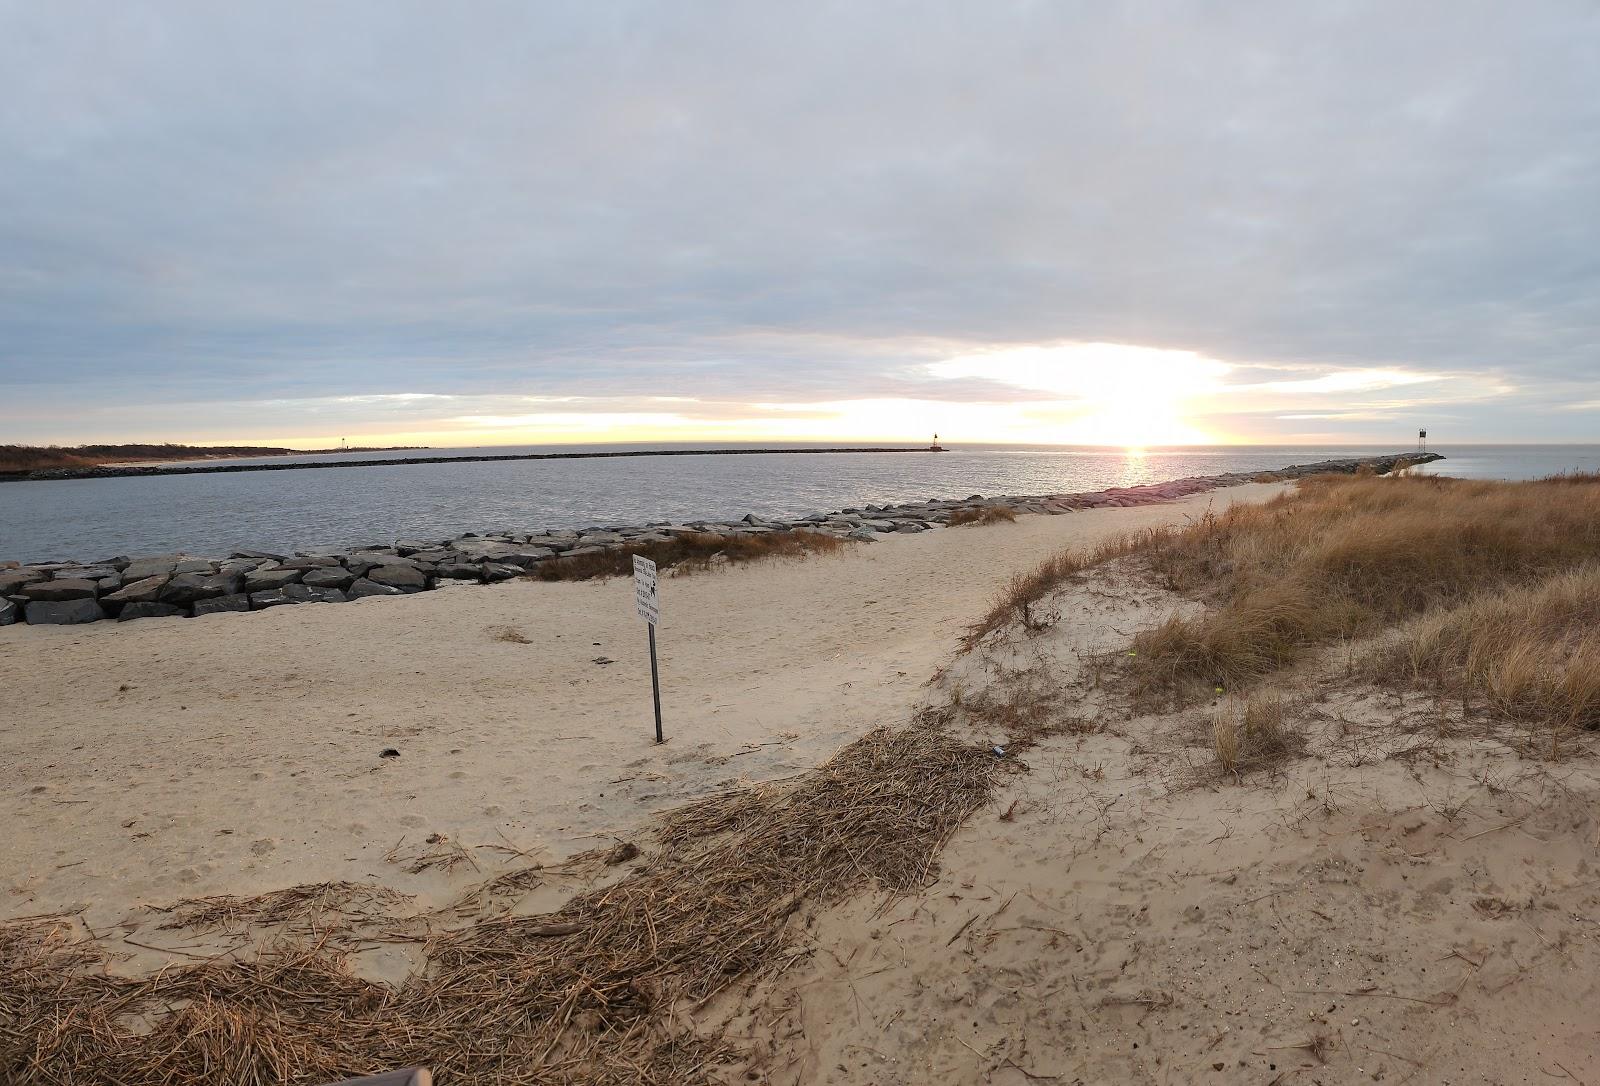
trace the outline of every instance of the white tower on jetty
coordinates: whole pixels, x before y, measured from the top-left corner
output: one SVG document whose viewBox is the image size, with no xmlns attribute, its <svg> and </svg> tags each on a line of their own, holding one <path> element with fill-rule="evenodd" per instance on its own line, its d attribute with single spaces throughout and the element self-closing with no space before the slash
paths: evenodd
<svg viewBox="0 0 1600 1086">
<path fill-rule="evenodd" d="M 1427 433 L 1427 429 L 1419 429 L 1418 436 L 1418 440 L 1417 453 L 1426 453 Z"/>
</svg>

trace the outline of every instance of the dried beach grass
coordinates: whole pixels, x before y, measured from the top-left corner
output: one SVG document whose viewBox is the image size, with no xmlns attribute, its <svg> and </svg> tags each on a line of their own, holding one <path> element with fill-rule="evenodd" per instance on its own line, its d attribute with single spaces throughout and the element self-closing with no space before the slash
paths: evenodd
<svg viewBox="0 0 1600 1086">
<path fill-rule="evenodd" d="M 1600 560 L 1600 476 L 1513 483 L 1462 481 L 1426 476 L 1376 477 L 1321 476 L 1302 480 L 1298 492 L 1262 505 L 1237 507 L 1188 528 L 1150 535 L 1143 550 L 1152 570 L 1174 590 L 1195 592 L 1213 604 L 1203 616 L 1175 619 L 1136 636 L 1137 670 L 1148 687 L 1203 682 L 1233 687 L 1292 664 L 1312 648 L 1336 640 L 1372 636 L 1393 625 L 1431 611 L 1462 606 L 1479 595 L 1532 584 Z"/>
<path fill-rule="evenodd" d="M 633 575 L 633 555 L 641 555 L 654 561 L 659 569 L 673 568 L 679 573 L 704 571 L 718 562 L 739 563 L 780 559 L 798 559 L 820 554 L 838 553 L 851 542 L 818 530 L 795 529 L 749 534 L 684 533 L 668 541 L 636 544 L 573 557 L 560 557 L 544 561 L 531 568 L 528 577 L 543 581 L 578 580 Z"/>
<path fill-rule="evenodd" d="M 987 525 L 1016 522 L 1016 513 L 1005 505 L 987 504 L 981 506 L 958 509 L 951 513 L 946 524 L 950 527 L 969 525 Z"/>
<path fill-rule="evenodd" d="M 1396 665 L 1411 678 L 1433 682 L 1458 694 L 1474 692 L 1502 715 L 1513 720 L 1548 723 L 1565 729 L 1600 728 L 1600 566 L 1598 562 L 1538 583 L 1484 596 L 1409 625 L 1395 642 L 1370 657 L 1365 666 L 1371 678 L 1393 677 Z"/>
<path fill-rule="evenodd" d="M 172 964 L 142 978 L 113 975 L 100 945 L 77 934 L 75 920 L 58 916 L 0 926 L 0 1081 L 68 1086 L 115 1081 L 120 1086 L 234 1086 L 319 1082 L 417 1063 L 431 1066 L 439 1082 L 519 1086 L 532 1083 L 669 1084 L 705 1081 L 709 1068 L 734 1054 L 720 1039 L 692 1034 L 672 1012 L 684 1000 L 707 1000 L 741 976 L 773 970 L 808 952 L 796 944 L 789 919 L 804 905 L 823 905 L 871 885 L 898 892 L 924 885 L 933 875 L 938 851 L 960 824 L 989 799 L 1001 761 L 926 720 L 911 729 L 874 731 L 816 770 L 792 780 L 729 793 L 669 814 L 647 862 L 612 884 L 579 896 L 551 915 L 483 920 L 431 936 L 423 946 L 424 966 L 400 986 L 366 981 L 351 973 L 347 953 L 329 940 L 268 942 L 251 954 Z M 250 911 L 230 902 L 227 917 Z"/>
<path fill-rule="evenodd" d="M 1282 698 L 1274 693 L 1260 693 L 1239 704 L 1223 705 L 1213 716 L 1211 729 L 1217 767 L 1224 774 L 1237 777 L 1247 770 L 1264 767 L 1304 753 L 1306 745 L 1303 735 L 1286 723 Z"/>
<path fill-rule="evenodd" d="M 188 929 L 235 929 L 252 925 L 276 925 L 314 919 L 329 914 L 345 917 L 354 914 L 369 914 L 405 900 L 405 896 L 386 887 L 339 881 L 299 885 L 248 898 L 226 895 L 187 899 L 156 910 L 170 915 L 159 927 L 163 930 Z"/>
</svg>

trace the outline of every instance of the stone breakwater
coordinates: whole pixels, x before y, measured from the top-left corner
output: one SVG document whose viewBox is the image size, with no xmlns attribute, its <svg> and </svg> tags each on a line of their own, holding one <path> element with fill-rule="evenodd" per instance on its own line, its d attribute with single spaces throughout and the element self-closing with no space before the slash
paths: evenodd
<svg viewBox="0 0 1600 1086">
<path fill-rule="evenodd" d="M 700 521 L 523 533 L 468 534 L 448 540 L 402 539 L 389 544 L 280 554 L 240 549 L 223 558 L 172 554 L 134 558 L 119 556 L 91 563 L 0 563 L 0 623 L 61 624 L 258 611 L 285 605 L 344 602 L 360 598 L 403 595 L 461 583 L 488 584 L 523 576 L 539 565 L 612 550 L 645 549 L 683 535 L 727 537 L 789 531 L 821 532 L 852 541 L 871 542 L 884 535 L 915 533 L 943 528 L 956 511 L 998 505 L 1020 514 L 1059 515 L 1085 509 L 1150 505 L 1262 478 L 1291 479 L 1322 473 L 1354 473 L 1365 465 L 1381 475 L 1400 465 L 1442 459 L 1429 454 L 1337 460 L 1260 472 L 1214 475 L 1089 493 L 935 499 L 910 504 L 856 507 L 784 521 L 748 515 L 738 522 Z"/>
</svg>

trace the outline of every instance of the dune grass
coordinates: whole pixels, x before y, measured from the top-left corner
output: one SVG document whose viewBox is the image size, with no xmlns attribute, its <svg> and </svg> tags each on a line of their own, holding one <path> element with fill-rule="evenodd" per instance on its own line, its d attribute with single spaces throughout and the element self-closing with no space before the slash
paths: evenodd
<svg viewBox="0 0 1600 1086">
<path fill-rule="evenodd" d="M 1420 615 L 1462 608 L 1487 594 L 1532 587 L 1600 560 L 1600 476 L 1516 483 L 1471 482 L 1427 477 L 1316 477 L 1302 482 L 1299 492 L 1260 506 L 1238 506 L 1188 527 L 1149 535 L 1142 549 L 1154 571 L 1173 589 L 1198 595 L 1210 605 L 1204 615 L 1174 618 L 1135 637 L 1137 667 L 1147 684 L 1202 682 L 1228 687 L 1253 680 L 1297 661 L 1308 651 L 1335 640 L 1368 637 Z M 1551 652 L 1566 651 L 1536 635 Z"/>
<path fill-rule="evenodd" d="M 1013 522 L 1017 519 L 1015 512 L 1006 506 L 992 504 L 968 508 L 963 508 L 952 512 L 947 522 L 948 527 L 970 525 L 979 526 Z"/>
<path fill-rule="evenodd" d="M 724 535 L 712 533 L 685 533 L 667 541 L 636 544 L 573 557 L 555 558 L 535 565 L 527 576 L 541 581 L 584 580 L 616 576 L 632 576 L 632 557 L 637 554 L 652 559 L 660 569 L 675 568 L 680 572 L 703 571 L 720 562 L 739 563 L 836 553 L 850 545 L 850 541 L 819 531 L 798 529 L 745 535 Z"/>
<path fill-rule="evenodd" d="M 1524 721 L 1541 721 L 1569 728 L 1600 728 L 1600 566 L 1598 562 L 1527 585 L 1481 596 L 1461 605 L 1423 618 L 1404 628 L 1395 643 L 1372 655 L 1366 664 L 1370 674 L 1389 672 L 1398 663 L 1409 677 L 1439 683 L 1456 695 L 1478 695 L 1503 716 Z"/>
<path fill-rule="evenodd" d="M 1212 720 L 1212 738 L 1217 767 L 1224 774 L 1236 776 L 1249 769 L 1260 768 L 1302 753 L 1305 747 L 1304 737 L 1286 722 L 1282 697 L 1275 693 L 1257 693 L 1241 703 L 1231 702 L 1219 707 Z"/>
</svg>

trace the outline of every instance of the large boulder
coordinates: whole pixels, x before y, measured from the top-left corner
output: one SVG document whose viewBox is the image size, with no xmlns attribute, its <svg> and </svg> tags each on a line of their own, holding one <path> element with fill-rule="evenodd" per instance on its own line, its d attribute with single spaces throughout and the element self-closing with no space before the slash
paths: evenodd
<svg viewBox="0 0 1600 1086">
<path fill-rule="evenodd" d="M 100 604 L 91 598 L 78 598 L 64 601 L 31 601 L 26 608 L 26 617 L 29 624 L 79 624 L 97 621 L 107 617 Z"/>
<path fill-rule="evenodd" d="M 119 622 L 137 619 L 160 617 L 184 617 L 187 613 L 184 609 L 170 604 L 155 602 L 145 602 L 141 601 L 125 605 L 117 616 Z"/>
<path fill-rule="evenodd" d="M 332 556 L 311 555 L 309 556 L 300 556 L 286 559 L 278 564 L 281 569 L 306 570 L 320 568 L 338 567 L 340 563 L 339 559 Z"/>
<path fill-rule="evenodd" d="M 282 591 L 284 596 L 298 603 L 314 603 L 325 602 L 329 603 L 346 602 L 348 598 L 341 590 L 333 588 L 322 588 L 301 584 L 292 584 L 285 587 Z"/>
<path fill-rule="evenodd" d="M 497 557 L 494 561 L 509 563 L 525 569 L 530 568 L 539 562 L 554 557 L 556 553 L 553 549 L 543 547 L 521 546 L 511 550 L 504 554 Z"/>
<path fill-rule="evenodd" d="M 74 578 L 68 578 L 30 583 L 22 586 L 20 592 L 30 600 L 44 602 L 56 602 L 87 599 L 93 600 L 98 595 L 98 585 L 93 581 Z"/>
<path fill-rule="evenodd" d="M 0 626 L 13 624 L 21 620 L 21 610 L 15 603 L 0 596 Z"/>
<path fill-rule="evenodd" d="M 56 571 L 54 579 L 58 580 L 71 579 L 78 579 L 98 581 L 108 578 L 120 577 L 120 571 L 110 565 L 94 565 L 90 566 L 76 566 Z"/>
<path fill-rule="evenodd" d="M 439 563 L 436 569 L 436 575 L 441 578 L 463 580 L 481 580 L 481 567 L 475 563 L 464 560 L 454 560 Z"/>
<path fill-rule="evenodd" d="M 249 596 L 240 592 L 208 599 L 199 600 L 194 605 L 193 611 L 196 617 L 208 614 L 223 612 L 243 612 L 251 610 Z"/>
<path fill-rule="evenodd" d="M 250 593 L 280 589 L 289 584 L 298 582 L 302 576 L 302 571 L 295 569 L 259 569 L 244 576 L 244 590 Z"/>
<path fill-rule="evenodd" d="M 403 589 L 421 589 L 426 587 L 426 578 L 420 570 L 409 566 L 386 564 L 367 570 L 366 579 L 381 585 Z"/>
<path fill-rule="evenodd" d="M 408 555 L 414 552 L 431 550 L 439 546 L 437 542 L 408 539 L 396 540 L 395 549 L 400 555 Z"/>
<path fill-rule="evenodd" d="M 7 596 L 17 594 L 24 585 L 46 579 L 46 574 L 40 571 L 18 569 L 0 571 L 0 596 Z"/>
<path fill-rule="evenodd" d="M 128 584 L 116 591 L 103 596 L 103 602 L 116 605 L 156 601 L 159 597 L 160 591 L 171 579 L 166 575 L 156 575 Z"/>
<path fill-rule="evenodd" d="M 378 583 L 366 578 L 361 578 L 354 581 L 346 592 L 351 599 L 372 596 L 385 596 L 406 594 L 408 590 Z M 416 591 L 415 588 L 408 591 Z"/>
<path fill-rule="evenodd" d="M 301 603 L 300 599 L 290 598 L 282 588 L 251 592 L 249 595 L 252 610 L 263 610 L 271 607 Z"/>
<path fill-rule="evenodd" d="M 307 570 L 302 578 L 301 583 L 307 586 L 321 588 L 344 589 L 350 585 L 355 578 L 353 573 L 346 569 L 336 567 L 330 568 Z"/>
<path fill-rule="evenodd" d="M 181 555 L 160 555 L 136 559 L 131 562 L 122 571 L 124 578 L 131 582 L 158 575 L 169 575 L 173 573 L 178 562 L 182 560 Z"/>
<path fill-rule="evenodd" d="M 482 579 L 486 582 L 497 582 L 511 579 L 523 575 L 525 571 L 521 566 L 509 563 L 489 561 L 482 564 L 481 569 Z"/>
<path fill-rule="evenodd" d="M 246 549 L 233 552 L 229 555 L 230 559 L 247 559 L 268 560 L 276 562 L 284 561 L 285 555 L 263 551 Z"/>
<path fill-rule="evenodd" d="M 209 559 L 193 558 L 185 558 L 178 561 L 173 568 L 174 574 L 196 573 L 207 574 L 216 572 L 217 564 Z"/>
<path fill-rule="evenodd" d="M 202 600 L 238 593 L 242 582 L 238 576 L 218 573 L 210 574 L 192 572 L 176 574 L 161 590 L 158 597 L 160 601 L 182 606 Z"/>
</svg>

